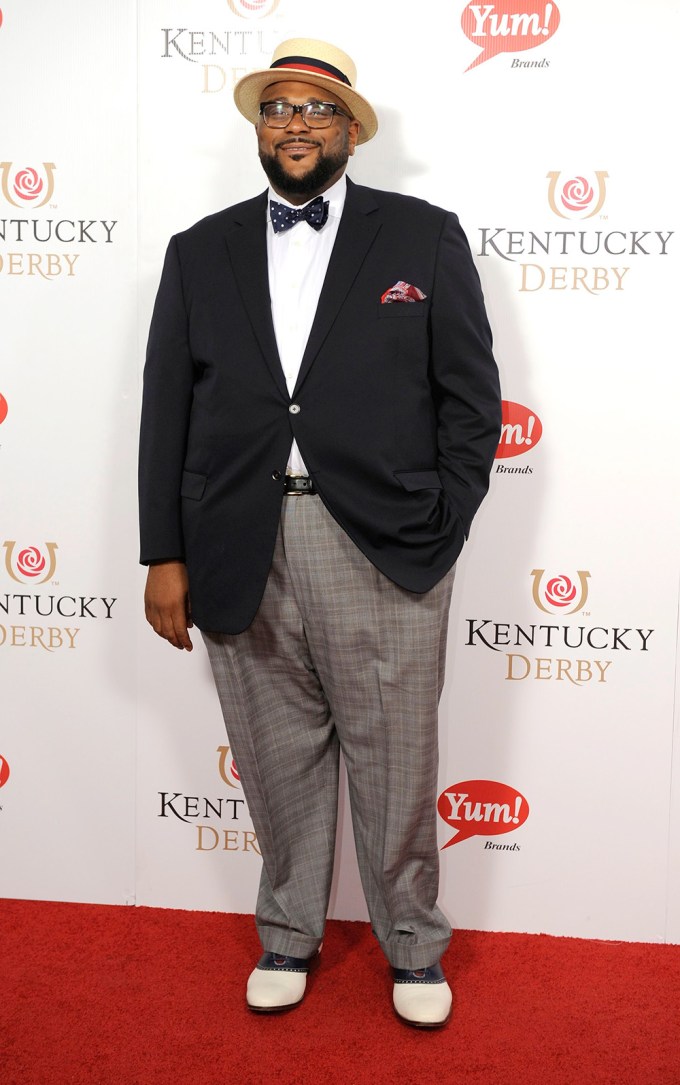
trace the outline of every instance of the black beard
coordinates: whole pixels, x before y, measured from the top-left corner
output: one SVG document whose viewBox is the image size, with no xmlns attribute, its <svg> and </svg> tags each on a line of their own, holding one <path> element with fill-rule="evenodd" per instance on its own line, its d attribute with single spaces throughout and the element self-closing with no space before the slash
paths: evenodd
<svg viewBox="0 0 680 1085">
<path fill-rule="evenodd" d="M 336 173 L 346 166 L 348 158 L 348 148 L 343 147 L 336 155 L 327 155 L 320 152 L 317 162 L 307 173 L 300 177 L 292 177 L 284 168 L 275 154 L 268 154 L 260 150 L 259 155 L 262 166 L 272 187 L 291 202 L 296 198 L 312 197 L 324 191 Z"/>
</svg>

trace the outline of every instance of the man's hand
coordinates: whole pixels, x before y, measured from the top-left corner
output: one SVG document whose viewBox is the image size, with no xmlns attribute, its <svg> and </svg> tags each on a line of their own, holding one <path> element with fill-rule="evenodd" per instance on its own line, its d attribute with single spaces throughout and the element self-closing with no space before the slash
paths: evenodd
<svg viewBox="0 0 680 1085">
<path fill-rule="evenodd" d="M 188 578 L 185 564 L 177 560 L 149 566 L 144 598 L 146 618 L 158 635 L 167 640 L 176 648 L 191 651 L 193 647 L 188 631 L 193 625 L 191 618 L 188 590 Z"/>
</svg>

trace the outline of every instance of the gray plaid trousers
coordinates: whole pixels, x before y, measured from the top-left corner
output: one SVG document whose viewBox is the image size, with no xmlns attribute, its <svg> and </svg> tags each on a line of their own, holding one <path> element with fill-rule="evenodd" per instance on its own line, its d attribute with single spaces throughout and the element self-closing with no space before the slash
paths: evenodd
<svg viewBox="0 0 680 1085">
<path fill-rule="evenodd" d="M 395 968 L 417 969 L 436 963 L 448 945 L 452 929 L 437 906 L 439 867 L 436 833 L 437 713 L 442 686 L 453 569 L 430 591 L 421 595 L 401 589 L 378 571 L 362 554 L 314 495 L 285 497 L 273 562 L 262 601 L 252 625 L 240 635 L 203 633 L 227 730 L 264 861 L 256 909 L 257 928 L 264 950 L 301 957 L 311 957 L 322 940 L 330 892 L 336 829 L 340 749 L 345 759 L 359 868 L 372 926 L 386 957 Z"/>
</svg>

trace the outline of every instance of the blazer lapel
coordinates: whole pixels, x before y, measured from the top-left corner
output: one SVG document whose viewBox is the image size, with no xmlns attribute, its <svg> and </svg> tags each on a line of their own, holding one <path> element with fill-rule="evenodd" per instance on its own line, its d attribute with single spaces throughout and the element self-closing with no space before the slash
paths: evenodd
<svg viewBox="0 0 680 1085">
<path fill-rule="evenodd" d="M 371 190 L 354 185 L 348 178 L 348 190 L 342 216 L 309 338 L 306 346 L 293 396 L 295 396 L 308 373 L 342 305 L 381 226 L 381 218 L 378 204 Z"/>
<path fill-rule="evenodd" d="M 237 285 L 254 333 L 260 346 L 265 360 L 278 387 L 287 400 L 289 396 L 279 356 L 272 319 L 268 275 L 266 236 L 266 204 L 267 196 L 266 192 L 255 198 L 244 203 L 226 233 L 225 238 Z"/>
</svg>

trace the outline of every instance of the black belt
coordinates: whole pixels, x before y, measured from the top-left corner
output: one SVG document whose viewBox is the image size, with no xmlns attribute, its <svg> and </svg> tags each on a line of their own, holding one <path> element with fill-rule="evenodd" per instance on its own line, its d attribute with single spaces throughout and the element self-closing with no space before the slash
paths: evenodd
<svg viewBox="0 0 680 1085">
<path fill-rule="evenodd" d="M 287 475 L 285 477 L 285 494 L 292 495 L 313 494 L 317 492 L 316 488 L 313 481 L 310 477 L 301 475 Z"/>
</svg>

